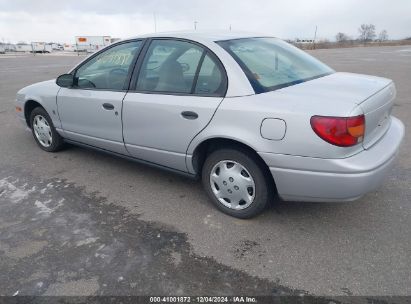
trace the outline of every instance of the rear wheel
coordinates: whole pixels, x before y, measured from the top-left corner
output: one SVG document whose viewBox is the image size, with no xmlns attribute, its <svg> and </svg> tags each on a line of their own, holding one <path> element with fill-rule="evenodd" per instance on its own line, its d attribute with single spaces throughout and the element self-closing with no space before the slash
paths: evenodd
<svg viewBox="0 0 411 304">
<path fill-rule="evenodd" d="M 46 111 L 41 107 L 37 107 L 31 112 L 30 117 L 30 122 L 33 135 L 36 142 L 40 148 L 48 152 L 55 152 L 59 150 L 63 147 L 64 142 L 62 137 L 56 131 L 51 119 Z"/>
<path fill-rule="evenodd" d="M 263 165 L 259 159 L 252 153 L 244 149 L 224 148 L 212 152 L 207 158 L 204 164 L 202 172 L 202 180 L 204 188 L 211 199 L 218 209 L 232 216 L 239 218 L 250 218 L 262 212 L 269 203 L 271 198 L 272 188 L 270 182 L 265 173 Z"/>
</svg>

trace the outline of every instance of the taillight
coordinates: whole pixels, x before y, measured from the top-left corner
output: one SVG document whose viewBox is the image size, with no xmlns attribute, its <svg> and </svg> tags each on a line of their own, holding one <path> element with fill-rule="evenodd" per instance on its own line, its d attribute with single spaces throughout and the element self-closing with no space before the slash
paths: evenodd
<svg viewBox="0 0 411 304">
<path fill-rule="evenodd" d="M 364 136 L 365 130 L 365 118 L 363 114 L 359 116 L 351 117 L 338 117 L 316 116 L 311 117 L 310 121 L 312 128 L 316 134 L 324 140 L 334 145 L 343 147 L 347 147 L 355 145 L 362 142 Z"/>
</svg>

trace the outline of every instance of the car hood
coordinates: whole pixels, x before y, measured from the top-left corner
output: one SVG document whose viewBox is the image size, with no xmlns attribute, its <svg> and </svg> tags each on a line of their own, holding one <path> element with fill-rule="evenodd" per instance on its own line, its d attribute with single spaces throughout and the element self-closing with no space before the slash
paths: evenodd
<svg viewBox="0 0 411 304">
<path fill-rule="evenodd" d="M 60 88 L 55 82 L 55 79 L 51 79 L 53 80 L 49 80 L 40 82 L 27 86 L 23 88 L 17 92 L 17 100 L 22 101 L 30 99 L 33 99 L 40 102 L 44 97 L 56 96 Z"/>
<path fill-rule="evenodd" d="M 21 89 L 16 93 L 19 94 L 25 94 L 30 91 L 37 91 L 44 88 L 50 89 L 48 88 L 59 88 L 55 82 L 57 80 L 53 79 L 50 79 L 52 80 L 48 80 L 40 82 L 35 83 L 27 86 Z"/>
</svg>

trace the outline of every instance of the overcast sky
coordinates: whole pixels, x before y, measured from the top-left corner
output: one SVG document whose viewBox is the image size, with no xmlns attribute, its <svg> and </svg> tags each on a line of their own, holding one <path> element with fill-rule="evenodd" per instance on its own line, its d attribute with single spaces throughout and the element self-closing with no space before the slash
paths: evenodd
<svg viewBox="0 0 411 304">
<path fill-rule="evenodd" d="M 312 38 L 317 24 L 319 38 L 334 39 L 336 32 L 343 32 L 357 39 L 359 25 L 363 23 L 374 23 L 378 33 L 383 29 L 387 30 L 390 38 L 402 38 L 411 36 L 411 0 L 210 0 L 101 0 L 71 0 L 67 1 L 51 0 L 0 0 L 0 40 L 14 42 L 48 41 L 74 43 L 74 35 L 108 35 L 114 37 L 126 38 L 140 34 L 154 32 L 154 13 L 157 21 L 157 31 L 168 31 L 193 29 L 195 20 L 199 30 L 221 29 L 228 30 L 230 25 L 233 31 L 245 31 L 265 33 L 285 39 Z"/>
</svg>

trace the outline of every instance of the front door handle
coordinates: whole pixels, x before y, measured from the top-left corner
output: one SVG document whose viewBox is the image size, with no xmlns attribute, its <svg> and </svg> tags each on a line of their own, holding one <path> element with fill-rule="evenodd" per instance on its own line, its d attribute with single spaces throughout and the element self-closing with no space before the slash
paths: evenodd
<svg viewBox="0 0 411 304">
<path fill-rule="evenodd" d="M 114 105 L 109 103 L 105 103 L 102 105 L 104 109 L 109 110 L 113 110 L 114 109 Z"/>
<path fill-rule="evenodd" d="M 194 112 L 190 111 L 183 111 L 181 114 L 183 118 L 191 120 L 197 119 L 198 118 L 198 114 Z"/>
</svg>

